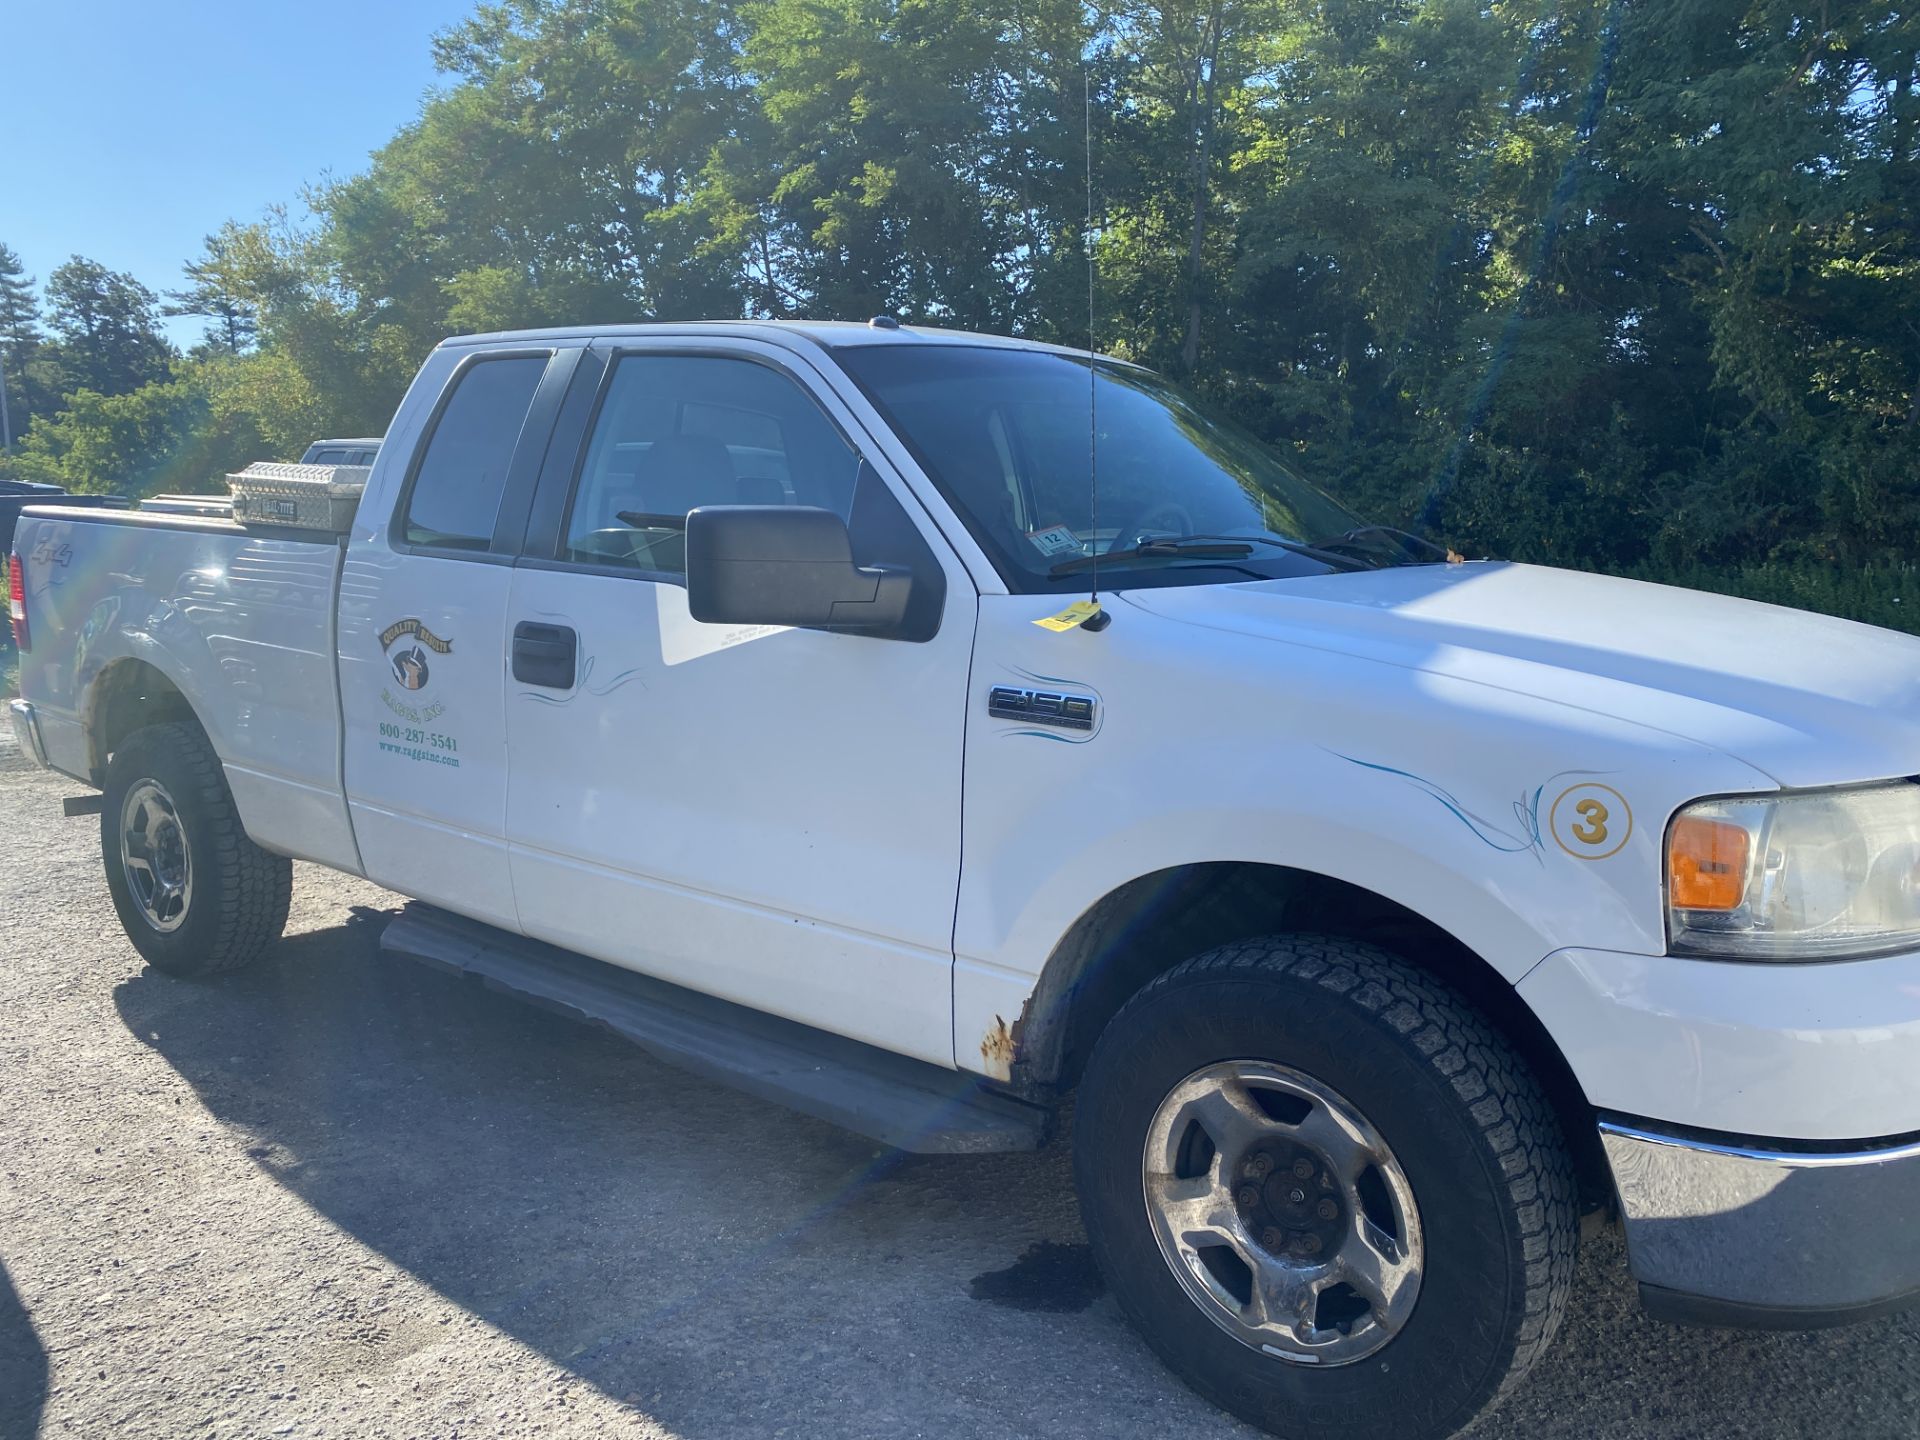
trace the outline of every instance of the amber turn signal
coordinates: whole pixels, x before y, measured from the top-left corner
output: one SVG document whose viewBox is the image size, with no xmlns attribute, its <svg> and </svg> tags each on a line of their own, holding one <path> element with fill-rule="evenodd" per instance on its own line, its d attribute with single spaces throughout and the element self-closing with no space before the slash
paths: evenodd
<svg viewBox="0 0 1920 1440">
<path fill-rule="evenodd" d="M 1740 825 L 1697 817 L 1682 817 L 1673 824 L 1669 844 L 1670 904 L 1677 909 L 1730 912 L 1738 908 L 1745 896 L 1751 844 L 1747 830 Z"/>
</svg>

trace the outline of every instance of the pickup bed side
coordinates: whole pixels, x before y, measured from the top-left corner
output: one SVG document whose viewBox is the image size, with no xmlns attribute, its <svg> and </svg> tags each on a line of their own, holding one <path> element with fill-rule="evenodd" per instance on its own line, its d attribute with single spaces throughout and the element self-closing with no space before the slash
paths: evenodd
<svg viewBox="0 0 1920 1440">
<path fill-rule="evenodd" d="M 342 792 L 339 697 L 334 638 L 343 553 L 337 543 L 251 532 L 217 519 L 136 512 L 81 511 L 35 507 L 24 513 L 17 536 L 34 660 L 23 676 L 48 764 L 88 784 L 102 784 L 107 758 L 121 740 L 143 725 L 191 717 L 205 729 L 220 759 L 248 835 L 264 849 L 362 873 Z"/>
</svg>

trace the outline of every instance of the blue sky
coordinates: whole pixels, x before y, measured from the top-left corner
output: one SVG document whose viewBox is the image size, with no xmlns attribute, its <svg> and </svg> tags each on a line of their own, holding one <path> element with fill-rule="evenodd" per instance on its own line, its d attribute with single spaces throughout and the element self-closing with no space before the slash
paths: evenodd
<svg viewBox="0 0 1920 1440">
<path fill-rule="evenodd" d="M 38 283 L 73 253 L 87 255 L 160 291 L 181 285 L 180 266 L 225 219 L 253 220 L 270 204 L 285 203 L 297 214 L 303 185 L 363 170 L 369 153 L 417 114 L 423 94 L 436 83 L 429 38 L 472 11 L 474 0 L 332 0 L 308 5 L 276 0 L 0 0 L 0 134 L 7 163 L 0 175 L 0 240 L 16 250 Z M 168 330 L 183 345 L 198 339 L 202 322 L 176 319 Z"/>
</svg>

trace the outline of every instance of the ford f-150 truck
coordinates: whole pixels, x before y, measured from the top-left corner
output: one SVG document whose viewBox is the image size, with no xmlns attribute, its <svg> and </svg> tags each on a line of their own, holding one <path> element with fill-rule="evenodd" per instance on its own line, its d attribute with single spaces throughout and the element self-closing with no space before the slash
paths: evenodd
<svg viewBox="0 0 1920 1440">
<path fill-rule="evenodd" d="M 1920 1274 L 1920 640 L 1834 619 L 1640 583 L 1459 556 L 1355 518 L 1176 388 L 1137 366 L 1019 341 L 875 324 L 733 323 L 544 331 L 448 340 L 426 361 L 381 446 L 347 535 L 335 538 L 170 514 L 27 511 L 14 556 L 11 605 L 23 660 L 12 725 L 32 756 L 97 790 L 107 887 L 135 949 L 162 971 L 202 977 L 253 961 L 282 931 L 295 857 L 366 877 L 411 898 L 381 944 L 597 1020 L 687 1067 L 914 1151 L 1037 1147 L 1066 1096 L 1085 1230 L 1119 1304 L 1176 1374 L 1239 1416 L 1288 1435 L 1438 1437 L 1484 1414 L 1543 1352 L 1565 1307 L 1582 1223 L 1619 1219 L 1645 1307 L 1671 1320 L 1812 1327 L 1906 1304 Z"/>
</svg>

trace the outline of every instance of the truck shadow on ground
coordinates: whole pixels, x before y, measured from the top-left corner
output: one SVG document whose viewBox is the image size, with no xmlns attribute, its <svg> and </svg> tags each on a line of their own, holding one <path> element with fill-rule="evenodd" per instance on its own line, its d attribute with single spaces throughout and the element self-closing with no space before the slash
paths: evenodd
<svg viewBox="0 0 1920 1440">
<path fill-rule="evenodd" d="M 4 1266 L 0 1264 L 0 1440 L 26 1440 L 36 1434 L 48 1392 L 48 1357 Z"/>
<path fill-rule="evenodd" d="M 439 1293 L 679 1435 L 708 1438 L 779 1429 L 801 1436 L 1247 1434 L 1167 1376 L 1127 1327 L 1087 1266 L 1063 1143 L 1036 1155 L 912 1158 L 668 1069 L 613 1037 L 376 951 L 383 912 L 361 911 L 346 925 L 293 937 L 258 968 L 213 984 L 187 984 L 148 971 L 119 985 L 115 1000 L 130 1031 L 165 1057 L 217 1116 L 254 1138 L 247 1155 L 314 1210 Z M 1584 1252 L 1574 1306 L 1554 1352 L 1482 1435 L 1782 1435 L 1842 1426 L 1866 1435 L 1897 1411 L 1884 1396 L 1915 1393 L 1920 1327 L 1907 1318 L 1805 1337 L 1680 1330 L 1645 1321 L 1636 1308 L 1617 1241 L 1607 1238 Z"/>
</svg>

